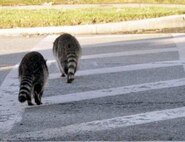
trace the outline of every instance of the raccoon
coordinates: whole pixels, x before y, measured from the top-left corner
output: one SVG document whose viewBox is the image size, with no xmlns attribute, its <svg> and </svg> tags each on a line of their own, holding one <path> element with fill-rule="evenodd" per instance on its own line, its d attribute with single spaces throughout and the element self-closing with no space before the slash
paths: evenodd
<svg viewBox="0 0 185 142">
<path fill-rule="evenodd" d="M 74 76 L 77 70 L 79 62 L 79 59 L 81 55 L 81 47 L 79 43 L 75 37 L 67 33 L 65 33 L 61 35 L 54 41 L 53 48 L 53 53 L 56 59 L 59 68 L 61 73 L 61 77 L 63 77 L 67 76 L 67 83 L 71 83 L 74 79 Z"/>
<path fill-rule="evenodd" d="M 20 88 L 18 98 L 19 102 L 23 103 L 23 102 L 27 101 L 28 105 L 33 105 L 32 100 L 32 95 L 34 99 L 36 104 L 38 105 L 42 104 L 41 99 L 44 89 L 44 87 L 47 81 L 49 73 L 48 72 L 48 68 L 46 64 L 46 61 L 40 53 L 38 52 L 33 51 L 26 54 L 23 58 L 19 66 L 18 71 L 18 75 L 20 82 Z"/>
</svg>

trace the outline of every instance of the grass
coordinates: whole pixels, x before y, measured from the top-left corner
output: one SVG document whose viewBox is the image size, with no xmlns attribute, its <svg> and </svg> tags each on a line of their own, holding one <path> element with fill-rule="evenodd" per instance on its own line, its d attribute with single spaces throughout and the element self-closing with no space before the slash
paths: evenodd
<svg viewBox="0 0 185 142">
<path fill-rule="evenodd" d="M 31 5 L 42 4 L 46 2 L 52 2 L 54 4 L 89 4 L 106 3 L 163 3 L 180 4 L 185 4 L 185 0 L 0 0 L 0 5 Z"/>
<path fill-rule="evenodd" d="M 102 9 L 98 8 L 94 8 L 63 10 L 50 9 L 30 10 L 14 10 L 0 9 L 0 28 L 5 28 L 26 27 L 32 27 L 53 26 L 75 25 L 85 24 L 106 23 L 111 22 L 115 22 L 133 20 L 137 20 L 141 19 L 157 17 L 171 15 L 179 14 L 183 14 L 185 13 L 185 9 L 181 8 L 173 8 L 151 7 L 146 7 L 144 8 L 104 8 Z"/>
</svg>

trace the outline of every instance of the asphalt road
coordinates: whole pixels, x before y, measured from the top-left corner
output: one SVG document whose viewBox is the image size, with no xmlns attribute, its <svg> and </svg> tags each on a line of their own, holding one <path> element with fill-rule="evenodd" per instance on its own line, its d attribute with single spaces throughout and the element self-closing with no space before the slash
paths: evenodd
<svg viewBox="0 0 185 142">
<path fill-rule="evenodd" d="M 80 61 L 80 67 L 72 84 L 67 84 L 65 78 L 60 78 L 60 74 L 52 54 L 52 43 L 58 35 L 54 35 L 43 37 L 17 37 L 9 43 L 10 38 L 0 38 L 1 43 L 0 50 L 6 49 L 0 55 L 0 140 L 16 140 L 21 141 L 38 140 L 47 141 L 45 140 L 86 141 L 92 140 L 95 141 L 117 141 L 122 140 L 143 141 L 145 140 L 150 141 L 155 140 L 160 141 L 177 140 L 185 140 L 185 72 L 184 68 L 185 60 L 185 34 L 152 34 L 148 35 L 112 35 L 76 36 L 82 46 L 83 55 Z M 25 104 L 20 104 L 17 99 L 19 84 L 17 77 L 17 66 L 24 54 L 31 50 L 36 50 L 42 53 L 47 60 L 50 74 L 47 87 L 43 96 L 43 105 L 30 107 Z M 19 45 L 29 45 L 25 47 Z M 12 48 L 9 49 L 10 44 Z"/>
</svg>

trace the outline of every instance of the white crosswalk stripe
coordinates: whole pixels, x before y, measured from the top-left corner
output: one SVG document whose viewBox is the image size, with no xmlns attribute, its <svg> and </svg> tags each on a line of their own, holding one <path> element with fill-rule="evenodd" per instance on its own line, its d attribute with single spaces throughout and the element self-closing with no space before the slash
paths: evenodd
<svg viewBox="0 0 185 142">
<path fill-rule="evenodd" d="M 113 96 L 122 95 L 128 94 L 136 92 L 140 92 L 144 91 L 161 89 L 168 88 L 176 87 L 185 86 L 185 78 L 181 78 L 183 79 L 178 79 L 172 80 L 162 81 L 147 83 L 137 85 L 133 85 L 121 87 L 105 89 L 97 90 L 93 91 L 89 91 L 78 93 L 69 94 L 63 95 L 54 96 L 46 97 L 44 99 L 46 102 L 46 104 L 51 104 L 64 103 L 78 101 L 86 100 L 91 99 L 103 97 Z"/>
<path fill-rule="evenodd" d="M 64 137 L 70 135 L 76 134 L 80 134 L 86 132 L 101 131 L 136 125 L 144 124 L 159 121 L 169 120 L 179 118 L 185 118 L 185 107 L 180 107 L 178 108 L 161 110 L 159 111 L 151 111 L 144 113 L 139 113 L 132 115 L 128 115 L 117 117 L 100 120 L 95 120 L 88 122 L 63 126 L 59 128 L 50 128 L 42 130 L 36 131 L 30 131 L 22 133 L 15 134 L 11 136 L 5 136 L 5 140 L 15 140 L 20 139 L 31 138 L 35 140 L 42 137 L 44 139 L 51 139 L 55 137 Z M 101 59 L 115 57 L 130 56 L 139 55 L 144 56 L 149 54 L 158 53 L 164 53 L 180 52 L 180 59 L 168 61 L 162 61 L 138 64 L 125 65 L 125 66 L 108 67 L 93 69 L 83 70 L 79 70 L 76 75 L 80 77 L 84 76 L 104 74 L 108 73 L 112 73 L 144 70 L 162 68 L 172 67 L 185 66 L 185 56 L 183 56 L 181 47 L 184 44 L 177 44 L 178 48 L 174 47 L 172 48 L 150 49 L 129 51 L 125 52 L 105 53 L 89 55 L 83 55 L 81 60 L 94 59 Z M 152 91 L 162 89 L 185 86 L 185 78 L 178 79 L 174 79 L 162 81 L 145 83 L 134 85 L 124 86 L 105 89 L 101 89 L 90 91 L 86 91 L 73 93 L 69 93 L 65 95 L 50 96 L 44 97 L 43 95 L 44 104 L 40 107 L 46 107 L 50 105 L 88 100 L 99 98 L 104 98 L 112 96 L 127 95 L 131 93 L 137 93 L 147 91 Z M 17 65 L 12 67 L 12 71 L 8 75 L 5 80 L 0 87 L 0 94 L 3 94 L 1 98 L 0 103 L 2 106 L 0 109 L 0 115 L 8 116 L 7 120 L 0 121 L 0 131 L 8 132 L 14 127 L 15 123 L 19 123 L 21 121 L 22 115 L 27 107 L 22 105 L 17 102 L 18 83 L 17 74 Z M 33 50 L 37 50 L 43 54 L 48 60 L 49 69 L 51 64 L 56 62 L 53 59 L 52 51 L 45 51 L 52 48 L 53 40 L 58 36 L 54 35 L 55 36 L 48 36 L 35 46 Z M 59 70 L 58 73 L 51 73 L 49 76 L 49 84 L 53 80 L 57 79 L 60 75 Z M 163 39 L 165 40 L 159 39 L 155 41 L 156 45 L 160 40 L 162 44 L 168 43 L 169 39 Z M 144 42 L 146 40 L 136 40 L 135 44 Z M 86 39 L 90 40 L 90 37 L 83 37 L 77 39 Z M 104 46 L 110 46 L 112 43 L 104 43 Z M 89 46 L 84 46 L 84 48 L 92 48 L 90 44 L 86 44 Z M 175 42 L 178 35 L 173 35 Z M 131 44 L 132 40 L 128 42 L 125 42 L 125 44 Z M 185 38 L 183 37 L 176 41 L 181 41 Z M 31 109 L 38 107 L 39 106 L 28 107 Z M 147 42 L 152 41 L 152 39 L 147 39 Z M 95 36 L 93 37 L 95 40 L 99 36 Z M 120 38 L 123 36 L 117 36 Z"/>
<path fill-rule="evenodd" d="M 104 68 L 96 69 L 92 69 L 80 71 L 79 70 L 76 74 L 76 76 L 82 76 L 93 75 L 109 73 L 121 72 L 128 71 L 141 70 L 148 69 L 159 68 L 166 67 L 177 66 L 184 65 L 185 63 L 184 61 L 164 61 L 162 62 L 158 62 L 142 64 L 131 65 L 115 67 Z M 51 73 L 49 78 L 51 79 L 55 79 L 60 77 L 59 73 Z"/>
<path fill-rule="evenodd" d="M 150 123 L 158 121 L 170 120 L 171 119 L 180 118 L 185 117 L 185 107 L 181 107 L 181 108 L 170 109 L 166 110 L 156 111 L 143 113 L 132 115 L 118 117 L 109 119 L 99 120 L 94 121 L 90 122 L 83 123 L 70 125 L 64 127 L 58 128 L 50 128 L 40 131 L 30 132 L 26 132 L 22 134 L 18 134 L 11 137 L 10 139 L 14 140 L 16 138 L 20 139 L 21 138 L 30 138 L 33 140 L 39 140 L 37 139 L 41 137 L 44 139 L 49 139 L 57 137 L 65 137 L 71 135 L 76 135 L 87 132 L 91 132 L 96 131 L 96 132 L 104 130 L 108 130 L 117 128 L 126 127 L 130 126 L 143 124 Z"/>
<path fill-rule="evenodd" d="M 159 49 L 145 50 L 131 51 L 123 52 L 109 53 L 101 54 L 89 55 L 85 55 L 81 57 L 81 60 L 92 59 L 102 58 L 111 57 L 127 56 L 136 55 L 142 55 L 147 54 L 160 53 L 169 52 L 167 53 L 171 52 L 175 52 L 179 51 L 175 48 L 170 48 L 168 49 Z M 45 58 L 46 56 L 48 66 L 52 64 L 52 63 L 56 63 L 56 59 L 55 61 L 54 58 L 51 52 L 49 50 L 48 52 L 44 52 Z M 0 70 L 12 69 L 16 67 L 13 66 L 9 66 L 5 67 L 1 67 Z M 185 61 L 184 57 L 183 59 L 182 57 L 182 64 L 183 62 L 184 61 Z M 36 45 L 39 47 L 43 44 L 41 43 L 38 45 L 40 46 Z M 177 65 L 178 63 L 179 62 L 181 61 L 177 61 Z"/>
</svg>

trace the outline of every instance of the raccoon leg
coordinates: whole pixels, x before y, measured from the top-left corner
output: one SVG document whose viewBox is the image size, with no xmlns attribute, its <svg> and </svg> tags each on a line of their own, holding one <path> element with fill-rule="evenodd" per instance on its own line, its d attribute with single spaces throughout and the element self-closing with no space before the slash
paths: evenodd
<svg viewBox="0 0 185 142">
<path fill-rule="evenodd" d="M 35 102 L 37 105 L 41 105 L 42 104 L 41 99 L 43 93 L 42 89 L 42 85 L 37 84 L 36 86 L 35 84 L 34 91 L 34 96 Z"/>
<path fill-rule="evenodd" d="M 63 69 L 60 68 L 61 76 L 61 77 L 65 77 L 66 76 L 63 70 Z"/>
<path fill-rule="evenodd" d="M 65 74 L 62 67 L 61 63 L 57 60 L 59 71 L 60 69 L 61 75 L 60 77 L 65 77 Z"/>
<path fill-rule="evenodd" d="M 43 92 L 38 93 L 36 92 L 35 91 L 35 95 L 34 99 L 35 97 L 35 102 L 37 105 L 41 105 L 42 104 L 41 99 Z"/>
<path fill-rule="evenodd" d="M 68 71 L 66 70 L 68 70 L 67 65 L 67 61 L 64 61 L 64 63 L 61 63 L 60 69 L 61 73 L 61 77 L 66 77 L 66 75 Z"/>
<path fill-rule="evenodd" d="M 27 95 L 27 102 L 29 106 L 35 105 L 32 103 L 31 96 L 29 95 Z"/>
<path fill-rule="evenodd" d="M 66 76 L 62 68 L 63 67 L 60 67 L 61 77 L 65 77 Z"/>
</svg>

